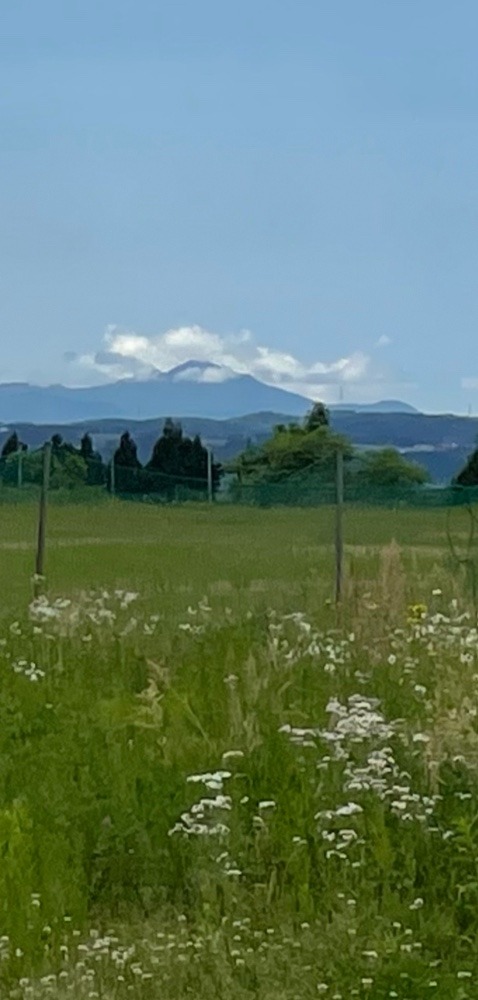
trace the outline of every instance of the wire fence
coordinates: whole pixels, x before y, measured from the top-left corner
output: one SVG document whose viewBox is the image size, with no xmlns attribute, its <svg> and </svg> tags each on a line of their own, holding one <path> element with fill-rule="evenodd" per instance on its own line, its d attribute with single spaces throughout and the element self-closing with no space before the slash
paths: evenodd
<svg viewBox="0 0 478 1000">
<path fill-rule="evenodd" d="M 57 453 L 52 449 L 49 476 L 49 496 L 52 503 L 100 503 L 114 497 L 136 503 L 177 504 L 194 502 L 266 507 L 286 506 L 313 507 L 336 504 L 337 487 L 335 466 L 323 468 L 312 465 L 306 470 L 290 471 L 274 478 L 242 478 L 237 474 L 212 475 L 212 464 L 201 476 L 173 473 L 140 466 L 126 466 L 111 462 L 105 464 L 99 456 L 89 459 L 80 458 L 72 452 Z M 348 505 L 396 508 L 447 508 L 457 506 L 478 505 L 478 487 L 466 487 L 451 485 L 444 487 L 403 482 L 375 482 L 346 467 L 344 471 L 343 504 Z M 43 480 L 43 449 L 35 452 L 19 452 L 0 458 L 0 503 L 23 502 L 38 498 Z"/>
<path fill-rule="evenodd" d="M 371 483 L 345 467 L 343 450 L 337 449 L 332 466 L 313 463 L 305 470 L 291 472 L 273 481 L 257 478 L 241 481 L 240 473 L 221 478 L 218 466 L 213 466 L 212 455 L 207 456 L 205 476 L 178 475 L 148 467 L 144 468 L 136 461 L 126 466 L 113 461 L 106 466 L 98 456 L 79 459 L 73 450 L 55 450 L 49 441 L 36 453 L 17 452 L 0 458 L 0 503 L 38 501 L 37 543 L 33 581 L 35 595 L 41 594 L 45 586 L 44 566 L 47 543 L 47 522 L 48 502 L 69 504 L 100 503 L 117 497 L 137 503 L 172 504 L 195 502 L 262 507 L 333 507 L 335 566 L 335 604 L 341 605 L 344 576 L 344 507 L 407 509 L 447 507 L 447 539 L 454 564 L 467 572 L 478 619 L 478 562 L 475 558 L 474 542 L 478 520 L 478 489 L 453 485 L 447 488 L 432 488 L 422 483 Z M 458 553 L 452 538 L 450 516 L 453 507 L 464 507 L 468 520 L 468 539 L 465 553 Z"/>
</svg>

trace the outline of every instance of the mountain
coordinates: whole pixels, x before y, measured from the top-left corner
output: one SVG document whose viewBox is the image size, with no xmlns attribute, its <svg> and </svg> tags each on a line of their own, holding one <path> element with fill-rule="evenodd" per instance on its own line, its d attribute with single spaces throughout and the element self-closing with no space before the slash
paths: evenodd
<svg viewBox="0 0 478 1000">
<path fill-rule="evenodd" d="M 223 419 L 256 411 L 279 411 L 298 417 L 303 416 L 311 404 L 310 400 L 297 394 L 264 384 L 251 376 L 239 374 L 220 366 L 202 362 L 190 361 L 167 372 L 156 372 L 147 379 L 125 379 L 99 386 L 71 388 L 60 385 L 36 386 L 25 383 L 0 383 L 0 422 L 7 424 L 15 422 L 40 423 L 66 423 L 103 418 L 152 419 L 163 413 L 173 417 L 204 417 Z"/>
<path fill-rule="evenodd" d="M 265 384 L 250 375 L 238 373 L 225 366 L 192 359 L 167 371 L 151 370 L 145 378 L 126 378 L 98 386 L 71 388 L 60 385 L 38 386 L 27 383 L 0 383 L 0 422 L 67 423 L 104 418 L 153 419 L 160 414 L 167 414 L 173 417 L 194 417 L 225 419 L 253 412 L 282 412 L 294 417 L 302 417 L 311 406 L 311 400 L 298 394 Z M 339 404 L 330 408 L 334 411 L 355 412 L 417 412 L 406 403 L 388 400 L 372 404 Z"/>
</svg>

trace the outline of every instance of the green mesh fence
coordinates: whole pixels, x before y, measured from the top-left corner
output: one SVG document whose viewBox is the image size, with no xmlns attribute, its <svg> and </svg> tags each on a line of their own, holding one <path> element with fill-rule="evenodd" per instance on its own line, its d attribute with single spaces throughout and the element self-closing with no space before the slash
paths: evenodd
<svg viewBox="0 0 478 1000">
<path fill-rule="evenodd" d="M 208 502 L 211 496 L 207 473 L 201 477 L 172 475 L 140 467 L 126 467 L 115 464 L 113 477 L 111 466 L 97 459 L 86 461 L 71 453 L 59 456 L 52 453 L 49 500 L 54 503 L 98 503 L 108 501 L 112 495 L 133 502 L 165 504 L 173 503 Z M 313 507 L 336 504 L 336 484 L 332 469 L 303 474 L 299 472 L 290 473 L 274 480 L 241 481 L 237 475 L 228 473 L 213 484 L 212 497 L 215 503 L 269 507 L 282 506 Z M 478 487 L 440 486 L 429 485 L 364 483 L 360 476 L 345 469 L 344 505 L 371 506 L 394 508 L 436 508 L 478 504 Z M 40 451 L 16 453 L 0 458 L 0 503 L 29 501 L 38 497 L 42 479 L 43 455 Z"/>
</svg>

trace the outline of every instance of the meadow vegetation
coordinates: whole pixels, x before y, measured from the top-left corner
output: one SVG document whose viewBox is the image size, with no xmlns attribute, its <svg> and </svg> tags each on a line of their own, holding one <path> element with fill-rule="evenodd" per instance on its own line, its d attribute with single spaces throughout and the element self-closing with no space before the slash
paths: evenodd
<svg viewBox="0 0 478 1000">
<path fill-rule="evenodd" d="M 162 508 L 111 501 L 96 505 L 50 506 L 45 594 L 33 599 L 31 587 L 36 508 L 28 503 L 2 506 L 0 646 L 0 995 L 18 1000 L 160 998 L 167 1000 L 307 1000 L 314 997 L 416 1000 L 430 996 L 444 1000 L 478 997 L 478 680 L 476 615 L 465 582 L 449 561 L 443 511 L 354 509 L 346 512 L 346 585 L 342 608 L 333 607 L 333 511 L 192 506 Z M 454 528 L 457 546 L 467 538 L 459 510 Z"/>
</svg>

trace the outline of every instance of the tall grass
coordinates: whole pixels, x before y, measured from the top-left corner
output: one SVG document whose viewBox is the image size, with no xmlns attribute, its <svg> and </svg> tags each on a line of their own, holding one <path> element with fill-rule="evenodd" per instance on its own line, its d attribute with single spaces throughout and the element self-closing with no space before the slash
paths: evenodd
<svg viewBox="0 0 478 1000">
<path fill-rule="evenodd" d="M 343 608 L 337 614 L 330 602 L 331 550 L 310 538 L 310 512 L 220 511 L 144 512 L 136 524 L 119 503 L 113 523 L 102 507 L 93 518 L 82 509 L 50 512 L 49 595 L 32 602 L 20 573 L 30 549 L 4 549 L 12 577 L 0 621 L 0 994 L 7 997 L 152 998 L 280 998 L 461 998 L 477 996 L 478 829 L 477 628 L 457 581 L 448 579 L 439 549 L 438 522 L 426 514 L 431 550 L 418 547 L 409 521 L 394 523 L 403 544 L 391 543 L 383 523 L 372 546 L 372 524 L 349 554 L 349 582 Z M 28 509 L 14 513 L 17 543 L 27 541 Z M 326 529 L 316 514 L 316 536 Z"/>
</svg>

